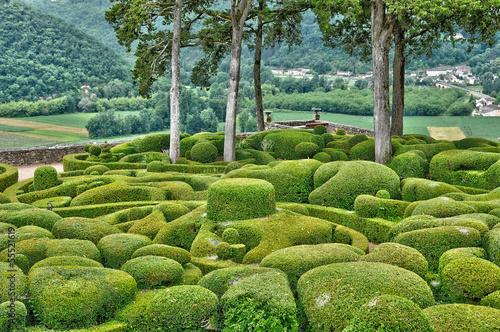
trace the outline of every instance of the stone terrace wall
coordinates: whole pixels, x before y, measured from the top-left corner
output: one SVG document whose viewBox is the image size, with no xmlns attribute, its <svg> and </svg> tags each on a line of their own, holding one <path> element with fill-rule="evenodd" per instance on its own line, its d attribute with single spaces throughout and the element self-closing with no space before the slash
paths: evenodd
<svg viewBox="0 0 500 332">
<path fill-rule="evenodd" d="M 374 130 L 369 129 L 355 126 L 353 126 L 325 121 L 317 120 L 319 121 L 311 120 L 296 120 L 292 121 L 283 121 L 267 123 L 265 124 L 266 130 L 273 129 L 304 129 L 306 124 L 311 123 L 326 123 L 327 132 L 333 134 L 339 129 L 343 129 L 348 134 L 353 135 L 361 133 L 366 135 L 370 137 L 374 137 Z"/>
<path fill-rule="evenodd" d="M 49 164 L 59 162 L 61 162 L 64 155 L 76 153 L 83 153 L 85 144 L 77 144 L 73 145 L 62 145 L 44 146 L 28 148 L 0 150 L 0 163 L 16 166 L 23 166 L 41 164 Z M 119 141 L 115 142 L 108 142 L 112 146 L 113 146 L 126 142 L 124 141 Z M 97 145 L 103 146 L 105 142 L 98 142 Z"/>
</svg>

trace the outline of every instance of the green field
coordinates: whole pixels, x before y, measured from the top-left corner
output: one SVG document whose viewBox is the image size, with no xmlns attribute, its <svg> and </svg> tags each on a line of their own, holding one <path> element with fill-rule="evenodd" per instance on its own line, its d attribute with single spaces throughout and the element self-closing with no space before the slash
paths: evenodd
<svg viewBox="0 0 500 332">
<path fill-rule="evenodd" d="M 404 117 L 404 134 L 422 134 L 429 135 L 428 127 L 460 127 L 467 137 L 481 137 L 497 141 L 500 136 L 500 117 L 462 117 L 440 116 L 433 117 L 415 116 L 413 117 Z M 332 113 L 320 112 L 321 120 L 373 129 L 373 117 L 369 116 L 357 116 Z M 277 110 L 271 114 L 273 121 L 278 121 L 301 120 L 312 119 L 313 112 L 283 111 Z"/>
<path fill-rule="evenodd" d="M 0 133 L 0 149 L 24 148 L 38 146 L 53 145 L 58 143 L 51 140 L 46 140 L 35 138 L 21 136 L 15 135 L 11 135 Z"/>
<path fill-rule="evenodd" d="M 50 124 L 62 126 L 66 126 L 80 128 L 85 128 L 86 125 L 90 118 L 94 117 L 98 113 L 74 113 L 70 114 L 62 114 L 46 116 L 22 117 L 14 119 Z M 123 117 L 130 115 L 139 115 L 139 111 L 134 112 L 121 112 L 116 113 Z"/>
</svg>

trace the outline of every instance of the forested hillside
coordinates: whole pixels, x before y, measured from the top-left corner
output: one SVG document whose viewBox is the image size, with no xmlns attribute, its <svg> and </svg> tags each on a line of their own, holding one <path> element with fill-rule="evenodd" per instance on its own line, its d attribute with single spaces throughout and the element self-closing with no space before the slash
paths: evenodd
<svg viewBox="0 0 500 332">
<path fill-rule="evenodd" d="M 47 97 L 77 89 L 83 84 L 95 85 L 116 79 L 130 81 L 128 63 L 113 50 L 105 46 L 101 42 L 62 20 L 42 12 L 16 0 L 3 5 L 0 14 L 0 49 L 2 53 L 0 60 L 0 103 L 22 100 L 34 101 L 42 97 Z"/>
</svg>

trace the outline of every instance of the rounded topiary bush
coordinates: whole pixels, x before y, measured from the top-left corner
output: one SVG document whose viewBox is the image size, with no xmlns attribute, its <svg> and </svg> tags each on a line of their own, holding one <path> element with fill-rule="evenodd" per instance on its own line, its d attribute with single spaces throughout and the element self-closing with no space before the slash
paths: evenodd
<svg viewBox="0 0 500 332">
<path fill-rule="evenodd" d="M 12 203 L 11 202 L 11 201 L 9 197 L 3 193 L 0 192 L 0 204 Z"/>
<path fill-rule="evenodd" d="M 354 210 L 358 216 L 366 218 L 373 218 L 377 217 L 380 207 L 380 203 L 379 199 L 371 195 L 360 195 L 355 198 L 354 204 Z"/>
<path fill-rule="evenodd" d="M 191 256 L 190 252 L 184 249 L 177 247 L 167 245 L 159 244 L 152 244 L 140 248 L 136 250 L 133 254 L 131 258 L 135 258 L 145 256 L 159 256 L 167 258 L 172 259 L 178 262 L 182 265 L 189 263 L 191 260 Z"/>
<path fill-rule="evenodd" d="M 102 261 L 101 260 L 101 255 L 95 244 L 90 241 L 86 240 L 72 239 L 56 239 L 52 240 L 47 243 L 46 257 L 61 256 L 77 256 L 89 258 L 98 262 Z"/>
<path fill-rule="evenodd" d="M 136 281 L 139 288 L 153 288 L 156 286 L 171 286 L 180 283 L 182 275 L 184 271 L 181 264 L 174 260 L 165 257 L 157 256 L 141 256 L 136 258 L 131 259 L 122 265 L 121 270 L 130 274 Z"/>
<path fill-rule="evenodd" d="M 311 135 L 310 142 L 311 142 L 317 145 L 318 145 L 319 149 L 321 150 L 325 148 L 325 142 L 322 136 L 320 135 L 313 135 L 312 137 Z"/>
<path fill-rule="evenodd" d="M 11 267 L 9 262 L 0 262 L 0 303 L 4 302 L 9 301 L 13 298 L 20 301 L 23 299 L 28 292 L 28 288 L 29 290 L 27 279 L 24 274 L 22 270 L 17 266 Z M 15 292 L 15 294 L 11 293 Z"/>
<path fill-rule="evenodd" d="M 318 125 L 314 127 L 313 132 L 316 135 L 321 135 L 327 133 L 327 128 L 323 125 Z"/>
<path fill-rule="evenodd" d="M 384 189 L 377 191 L 376 195 L 375 195 L 377 198 L 390 199 L 390 193 L 386 190 L 382 190 Z"/>
<path fill-rule="evenodd" d="M 381 295 L 371 299 L 360 308 L 343 332 L 394 332 L 398 331 L 413 332 L 434 332 L 427 318 L 422 314 L 422 310 L 413 302 L 403 297 L 390 295 Z"/>
<path fill-rule="evenodd" d="M 101 175 L 110 170 L 107 166 L 103 165 L 94 165 L 86 168 L 84 172 L 84 175 L 89 175 L 94 172 L 96 172 L 100 175 Z"/>
<path fill-rule="evenodd" d="M 430 307 L 423 310 L 422 312 L 428 319 L 435 332 L 490 332 L 500 329 L 500 310 L 488 307 L 466 304 L 444 304 Z"/>
<path fill-rule="evenodd" d="M 371 262 L 353 262 L 349 263 L 338 263 L 318 267 L 307 272 L 300 277 L 297 286 L 298 296 L 313 331 L 342 331 L 349 323 L 359 309 L 373 297 L 385 294 L 401 296 L 414 302 L 423 309 L 434 304 L 433 294 L 426 282 L 415 273 L 393 265 Z"/>
<path fill-rule="evenodd" d="M 336 135 L 346 135 L 346 133 L 344 129 L 339 129 L 336 131 Z"/>
<path fill-rule="evenodd" d="M 454 186 L 446 183 L 417 178 L 408 178 L 401 181 L 402 189 L 402 200 L 412 202 L 422 200 L 427 200 L 438 197 L 447 193 L 452 193 L 454 192 L 461 193 L 461 190 Z"/>
<path fill-rule="evenodd" d="M 396 243 L 386 242 L 375 246 L 369 254 L 364 256 L 360 257 L 360 261 L 375 262 L 385 263 L 401 267 L 417 274 L 423 278 L 425 278 L 428 271 L 428 263 L 424 256 L 420 252 L 413 248 Z"/>
<path fill-rule="evenodd" d="M 67 196 L 58 196 L 54 197 L 51 197 L 35 201 L 31 204 L 34 206 L 45 209 L 48 207 L 54 208 L 65 207 L 69 206 L 71 202 L 72 198 L 73 197 Z"/>
<path fill-rule="evenodd" d="M 296 289 L 296 283 L 301 275 L 310 270 L 319 266 L 335 263 L 348 262 L 356 261 L 363 253 L 362 251 L 349 245 L 333 243 L 328 244 L 306 245 L 294 246 L 277 250 L 266 256 L 261 262 L 259 266 L 278 269 L 286 273 L 292 289 Z"/>
<path fill-rule="evenodd" d="M 439 260 L 439 267 L 438 272 L 441 273 L 441 272 L 447 264 L 454 260 L 462 258 L 470 258 L 475 257 L 482 258 L 486 258 L 486 253 L 484 249 L 479 247 L 465 247 L 459 248 L 451 249 L 442 254 Z"/>
<path fill-rule="evenodd" d="M 36 169 L 34 173 L 34 177 L 33 181 L 34 189 L 38 191 L 48 189 L 57 186 L 59 183 L 57 175 L 57 170 L 52 166 L 41 166 Z"/>
<path fill-rule="evenodd" d="M 427 160 L 414 151 L 410 151 L 399 155 L 393 158 L 388 166 L 392 169 L 401 177 L 406 177 L 425 178 L 428 172 L 429 164 Z M 416 150 L 420 152 L 422 151 Z"/>
<path fill-rule="evenodd" d="M 101 147 L 98 145 L 93 145 L 89 147 L 88 151 L 91 155 L 95 156 L 99 156 L 101 153 Z"/>
<path fill-rule="evenodd" d="M 210 142 L 204 141 L 205 142 L 200 142 L 196 144 L 191 148 L 190 152 L 190 156 L 191 160 L 198 162 L 205 163 L 211 163 L 216 161 L 218 155 L 218 151 L 216 147 Z"/>
<path fill-rule="evenodd" d="M 162 162 L 157 160 L 149 163 L 146 169 L 148 173 L 149 172 L 164 172 L 167 170 L 167 166 Z"/>
<path fill-rule="evenodd" d="M 495 291 L 486 296 L 481 299 L 480 304 L 482 306 L 486 306 L 491 307 L 496 309 L 500 309 L 500 291 Z"/>
<path fill-rule="evenodd" d="M 314 184 L 315 188 L 308 197 L 311 204 L 330 206 L 349 210 L 353 209 L 355 198 L 362 194 L 374 195 L 381 189 L 387 190 L 390 194 L 391 198 L 396 198 L 399 196 L 400 184 L 399 176 L 391 169 L 383 165 L 368 161 L 337 161 L 321 165 L 314 174 Z"/>
<path fill-rule="evenodd" d="M 208 188 L 207 209 L 207 214 L 208 218 L 216 221 L 235 220 L 242 220 L 267 216 L 275 212 L 275 194 L 273 185 L 266 181 L 258 179 L 246 179 L 236 178 L 234 179 L 225 179 L 214 183 Z"/>
<path fill-rule="evenodd" d="M 230 244 L 236 244 L 240 243 L 239 234 L 238 230 L 237 230 L 234 228 L 227 228 L 223 231 L 222 235 L 222 239 L 224 242 L 228 242 Z"/>
<path fill-rule="evenodd" d="M 209 290 L 200 286 L 194 285 L 184 285 L 171 287 L 152 292 L 146 299 L 132 308 L 132 314 L 126 314 L 127 310 L 124 310 L 120 318 L 128 323 L 129 327 L 134 331 L 141 332 L 157 331 L 160 332 L 174 332 L 195 331 L 202 330 L 212 316 L 217 312 L 218 302 L 217 296 Z"/>
<path fill-rule="evenodd" d="M 451 249 L 462 247 L 476 247 L 481 246 L 482 242 L 481 234 L 474 228 L 455 226 L 444 226 L 432 228 L 415 230 L 399 234 L 392 241 L 398 243 L 417 249 L 426 259 L 429 264 L 429 269 L 435 271 L 438 269 L 440 256 L 445 252 Z"/>
<path fill-rule="evenodd" d="M 147 237 L 142 235 L 126 233 L 127 234 L 114 234 L 103 237 L 99 242 L 97 246 L 101 253 L 103 264 L 107 267 L 118 269 L 128 260 L 129 260 L 137 249 L 152 244 L 152 240 Z"/>
<path fill-rule="evenodd" d="M 320 149 L 318 145 L 312 142 L 301 142 L 295 146 L 295 152 L 298 156 L 300 158 L 311 158 L 317 153 L 321 150 Z"/>
<path fill-rule="evenodd" d="M 349 144 L 349 148 L 351 148 L 360 143 L 366 140 L 368 140 L 368 138 L 365 134 L 359 133 L 360 134 L 356 134 L 348 139 Z"/>
<path fill-rule="evenodd" d="M 27 310 L 25 306 L 22 302 L 16 301 L 13 302 L 10 301 L 6 302 L 0 303 L 0 332 L 18 332 L 25 331 L 26 322 L 28 314 Z"/>
<path fill-rule="evenodd" d="M 333 135 L 328 133 L 325 133 L 320 136 L 322 137 L 325 144 L 325 145 L 334 140 L 334 136 Z"/>
<path fill-rule="evenodd" d="M 69 218 L 64 218 L 55 223 L 52 229 L 52 232 L 54 236 L 61 239 L 65 238 L 72 239 L 88 240 L 96 244 L 105 236 L 117 233 L 122 233 L 119 229 L 105 222 L 87 218 L 79 217 L 67 217 Z"/>
<path fill-rule="evenodd" d="M 351 160 L 362 160 L 375 161 L 375 143 L 374 139 L 368 139 L 357 144 L 351 148 L 350 152 L 350 156 Z"/>
<path fill-rule="evenodd" d="M 477 210 L 473 207 L 464 203 L 455 201 L 453 199 L 446 197 L 438 197 L 420 203 L 412 210 L 411 215 L 428 215 L 433 216 L 439 218 L 443 218 L 450 217 L 463 214 L 468 214 L 477 212 Z"/>
<path fill-rule="evenodd" d="M 348 161 L 349 159 L 349 158 L 345 152 L 339 149 L 325 148 L 323 151 L 331 156 L 331 161 Z"/>
<path fill-rule="evenodd" d="M 466 257 L 453 260 L 446 265 L 441 272 L 441 277 L 444 287 L 452 298 L 469 301 L 478 300 L 491 293 L 500 289 L 500 267 L 484 259 L 473 257 Z"/>
<path fill-rule="evenodd" d="M 31 267 L 30 272 L 34 270 L 34 269 L 51 266 L 72 266 L 77 267 L 75 266 L 84 267 L 103 267 L 102 264 L 96 261 L 89 258 L 77 256 L 52 256 L 54 257 L 49 257 L 40 261 L 36 263 Z"/>
<path fill-rule="evenodd" d="M 313 159 L 317 160 L 321 162 L 326 163 L 331 161 L 331 158 L 329 154 L 324 152 L 318 152 L 320 153 L 316 153 L 313 157 Z"/>
</svg>

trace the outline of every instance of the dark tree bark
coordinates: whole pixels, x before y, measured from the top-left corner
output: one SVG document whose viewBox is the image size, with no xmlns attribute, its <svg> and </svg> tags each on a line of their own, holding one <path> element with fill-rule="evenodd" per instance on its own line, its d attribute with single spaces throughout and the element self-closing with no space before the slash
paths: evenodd
<svg viewBox="0 0 500 332">
<path fill-rule="evenodd" d="M 396 21 L 394 29 L 394 37 L 395 47 L 393 65 L 393 87 L 392 110 L 391 135 L 403 136 L 404 105 L 405 82 L 405 68 L 406 58 L 404 41 L 405 33 L 404 21 Z"/>
<path fill-rule="evenodd" d="M 389 56 L 390 44 L 394 23 L 389 14 L 386 13 L 385 5 L 383 0 L 373 0 L 371 4 L 372 55 L 373 69 L 373 86 L 374 108 L 375 151 L 375 161 L 381 164 L 385 164 L 390 161 L 392 153 L 390 130 L 389 80 Z"/>
</svg>

